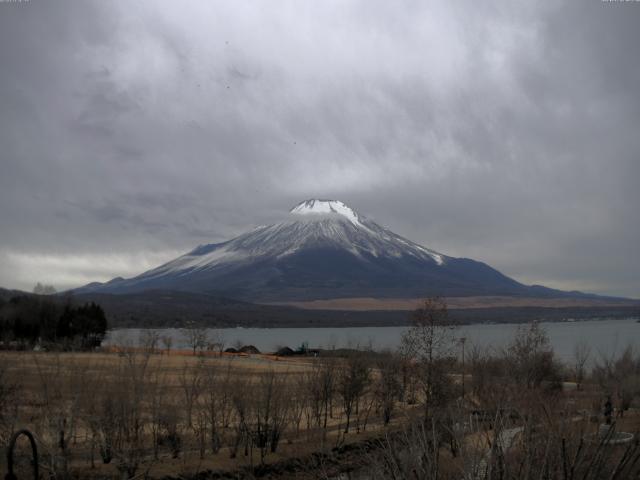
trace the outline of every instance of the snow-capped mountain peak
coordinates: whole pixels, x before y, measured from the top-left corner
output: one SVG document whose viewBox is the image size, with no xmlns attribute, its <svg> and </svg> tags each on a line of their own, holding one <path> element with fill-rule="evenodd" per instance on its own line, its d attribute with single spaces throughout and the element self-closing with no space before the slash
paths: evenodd
<svg viewBox="0 0 640 480">
<path fill-rule="evenodd" d="M 360 216 L 355 210 L 348 206 L 344 202 L 337 200 L 309 199 L 298 204 L 290 210 L 290 214 L 301 215 L 336 214 L 346 218 L 355 225 L 362 226 L 360 220 Z"/>
<path fill-rule="evenodd" d="M 139 291 L 153 289 L 174 289 L 200 292 L 223 291 L 233 297 L 269 300 L 288 298 L 323 298 L 361 296 L 423 295 L 427 292 L 455 295 L 484 293 L 519 292 L 523 286 L 481 263 L 447 256 L 406 239 L 360 214 L 340 200 L 309 199 L 291 208 L 288 218 L 277 223 L 260 227 L 222 243 L 203 245 L 165 264 L 135 277 L 97 286 L 86 287 L 87 290 L 110 293 Z"/>
</svg>

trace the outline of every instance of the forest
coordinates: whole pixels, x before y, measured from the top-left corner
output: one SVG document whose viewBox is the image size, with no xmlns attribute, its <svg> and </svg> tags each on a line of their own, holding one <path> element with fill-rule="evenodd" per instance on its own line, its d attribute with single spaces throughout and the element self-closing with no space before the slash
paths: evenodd
<svg viewBox="0 0 640 480">
<path fill-rule="evenodd" d="M 93 302 L 76 305 L 72 297 L 59 298 L 52 295 L 38 295 L 22 294 L 3 301 L 0 297 L 0 349 L 26 349 L 30 348 L 63 349 L 80 349 L 85 350 L 99 347 L 108 329 L 107 319 L 101 306 Z"/>
</svg>

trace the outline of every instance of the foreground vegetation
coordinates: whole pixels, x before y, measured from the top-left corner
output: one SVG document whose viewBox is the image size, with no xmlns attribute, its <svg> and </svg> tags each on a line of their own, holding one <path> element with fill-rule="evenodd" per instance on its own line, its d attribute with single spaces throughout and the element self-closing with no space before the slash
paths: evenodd
<svg viewBox="0 0 640 480">
<path fill-rule="evenodd" d="M 109 352 L 78 353 L 0 352 L 0 440 L 4 446 L 14 430 L 25 426 L 35 433 L 40 449 L 41 473 L 48 478 L 94 477 L 99 478 L 195 478 L 198 472 L 209 471 L 203 478 L 335 478 L 420 479 L 501 478 L 598 479 L 639 478 L 640 452 L 637 435 L 630 443 L 614 447 L 598 434 L 605 399 L 612 397 L 614 429 L 636 433 L 640 420 L 636 408 L 640 393 L 640 358 L 631 348 L 612 358 L 596 357 L 586 345 L 578 345 L 571 365 L 558 363 L 544 331 L 536 323 L 522 327 L 507 348 L 500 352 L 477 349 L 455 335 L 443 303 L 430 299 L 413 315 L 414 324 L 398 352 L 344 351 L 312 356 L 231 355 L 195 347 L 188 352 L 172 351 L 147 337 L 143 345 Z M 17 446 L 22 470 L 29 470 L 24 443 Z"/>
</svg>

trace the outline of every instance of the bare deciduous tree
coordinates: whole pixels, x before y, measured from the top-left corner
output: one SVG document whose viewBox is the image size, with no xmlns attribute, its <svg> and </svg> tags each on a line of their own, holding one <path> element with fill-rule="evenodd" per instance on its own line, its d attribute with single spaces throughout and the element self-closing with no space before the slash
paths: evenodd
<svg viewBox="0 0 640 480">
<path fill-rule="evenodd" d="M 86 401 L 86 397 L 92 391 L 91 384 L 92 379 L 86 374 L 88 370 L 85 365 L 74 363 L 70 365 L 64 365 L 61 360 L 60 355 L 56 355 L 47 362 L 35 354 L 33 358 L 37 368 L 39 380 L 36 394 L 39 402 L 42 407 L 36 422 L 36 429 L 39 437 L 49 454 L 45 456 L 49 470 L 58 477 L 65 478 L 69 477 L 69 466 L 72 456 L 72 439 L 76 434 L 81 414 L 81 405 Z"/>
<path fill-rule="evenodd" d="M 4 358 L 0 356 L 0 445 L 6 445 L 14 429 L 18 411 L 18 404 L 17 400 L 20 386 L 17 381 L 9 378 L 8 370 Z"/>
<path fill-rule="evenodd" d="M 203 378 L 202 410 L 205 412 L 208 431 L 209 443 L 212 454 L 218 453 L 222 444 L 222 432 L 226 426 L 225 422 L 228 417 L 228 411 L 230 407 L 229 377 L 230 369 L 228 365 L 226 369 L 222 369 L 215 365 L 210 364 L 205 366 Z"/>
<path fill-rule="evenodd" d="M 432 417 L 428 423 L 410 425 L 401 431 L 385 438 L 380 449 L 368 454 L 363 462 L 362 478 L 377 480 L 406 479 L 436 480 L 445 479 L 487 479 L 515 480 L 541 478 L 552 480 L 581 479 L 585 480 L 637 478 L 640 473 L 640 449 L 634 441 L 619 450 L 604 442 L 592 440 L 592 433 L 582 425 L 577 425 L 570 419 L 554 419 L 548 422 L 536 422 L 528 420 L 518 427 L 512 428 L 498 423 L 491 435 L 473 435 L 466 437 L 464 443 L 458 432 L 458 450 L 454 461 L 450 455 L 444 455 L 441 445 L 446 438 L 448 427 Z"/>
<path fill-rule="evenodd" d="M 140 336 L 139 342 L 141 347 L 151 354 L 155 353 L 160 340 L 160 336 L 158 330 L 149 329 L 145 329 Z"/>
<path fill-rule="evenodd" d="M 148 389 L 147 374 L 150 356 L 129 352 L 122 357 L 117 371 L 110 381 L 109 389 L 110 395 L 105 397 L 105 436 L 113 436 L 108 445 L 112 449 L 113 458 L 117 460 L 117 467 L 123 479 L 134 478 L 141 464 L 145 461 L 144 434 L 148 419 L 145 410 L 145 401 L 148 395 Z M 115 427 L 115 432 L 109 431 Z"/>
<path fill-rule="evenodd" d="M 333 398 L 336 390 L 336 386 L 338 366 L 333 359 L 324 358 L 314 364 L 314 368 L 307 378 L 307 381 L 310 394 L 311 409 L 316 420 L 317 425 L 323 428 L 323 437 L 326 433 L 328 421 L 332 414 L 332 410 Z"/>
<path fill-rule="evenodd" d="M 586 375 L 586 365 L 589 359 L 591 352 L 590 346 L 584 341 L 580 341 L 575 344 L 573 354 L 573 368 L 576 384 L 576 388 L 580 390 Z"/>
<path fill-rule="evenodd" d="M 207 346 L 208 340 L 208 336 L 207 329 L 203 327 L 199 326 L 194 323 L 190 323 L 183 331 L 183 335 L 187 343 L 192 350 L 195 356 L 198 350 L 202 351 Z"/>
<path fill-rule="evenodd" d="M 516 381 L 527 389 L 532 389 L 540 386 L 543 381 L 558 381 L 559 374 L 547 333 L 536 321 L 528 325 L 519 326 L 512 343 L 508 346 L 507 355 L 511 363 L 512 373 Z"/>
<path fill-rule="evenodd" d="M 207 349 L 213 351 L 218 351 L 219 356 L 222 356 L 225 347 L 226 341 L 223 333 L 217 330 L 212 332 L 210 340 Z"/>
<path fill-rule="evenodd" d="M 161 373 L 157 370 L 150 375 L 148 388 L 149 396 L 148 406 L 149 412 L 149 429 L 151 436 L 153 456 L 154 460 L 158 460 L 159 456 L 159 446 L 161 439 L 162 426 L 161 421 L 161 416 L 166 407 L 163 401 L 165 397 L 163 387 L 166 380 L 165 376 L 160 374 Z"/>
<path fill-rule="evenodd" d="M 203 363 L 199 360 L 197 364 L 192 365 L 185 361 L 179 378 L 179 382 L 183 397 L 184 402 L 183 405 L 186 417 L 186 426 L 189 428 L 193 428 L 193 413 L 197 403 L 198 397 L 200 396 L 202 387 L 202 377 Z"/>
<path fill-rule="evenodd" d="M 376 379 L 375 390 L 375 394 L 382 416 L 383 422 L 386 426 L 390 422 L 396 401 L 400 397 L 401 391 L 401 380 L 400 376 L 401 368 L 400 361 L 393 354 L 387 354 L 377 360 L 377 369 L 378 375 Z"/>
<path fill-rule="evenodd" d="M 422 305 L 412 315 L 413 326 L 403 335 L 402 344 L 403 355 L 415 364 L 415 371 L 422 390 L 425 415 L 425 420 L 429 415 L 430 407 L 441 400 L 443 394 L 448 388 L 450 382 L 444 369 L 453 358 L 455 344 L 454 327 L 449 319 L 446 303 L 442 299 L 436 298 L 430 298 L 423 301 Z"/>
<path fill-rule="evenodd" d="M 348 356 L 344 365 L 341 365 L 338 371 L 338 391 L 341 397 L 346 421 L 344 433 L 349 433 L 350 423 L 353 411 L 358 411 L 361 398 L 370 379 L 370 368 L 364 355 L 358 352 L 355 352 Z"/>
<path fill-rule="evenodd" d="M 161 337 L 161 340 L 164 347 L 168 356 L 170 353 L 170 351 L 173 344 L 173 339 L 170 335 L 166 335 Z"/>
<path fill-rule="evenodd" d="M 606 393 L 614 395 L 618 402 L 618 416 L 623 416 L 625 411 L 629 409 L 634 398 L 640 396 L 640 356 L 636 355 L 632 347 L 628 345 L 619 356 L 602 357 L 595 365 L 593 371 L 593 375 Z"/>
</svg>

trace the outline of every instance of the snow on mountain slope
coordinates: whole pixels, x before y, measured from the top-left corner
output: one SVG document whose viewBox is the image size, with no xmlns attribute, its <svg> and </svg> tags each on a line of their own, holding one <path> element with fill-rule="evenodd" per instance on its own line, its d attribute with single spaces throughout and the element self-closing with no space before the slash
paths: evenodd
<svg viewBox="0 0 640 480">
<path fill-rule="evenodd" d="M 442 265 L 445 261 L 445 256 L 409 241 L 365 218 L 340 201 L 328 200 L 307 200 L 291 209 L 289 220 L 272 225 L 261 227 L 225 243 L 201 246 L 181 257 L 149 272 L 147 276 L 156 276 L 171 272 L 176 273 L 187 270 L 209 269 L 229 263 L 248 262 L 264 257 L 281 258 L 295 253 L 307 247 L 330 246 L 343 249 L 358 257 L 366 256 L 398 258 L 404 256 L 408 256 Z"/>
<path fill-rule="evenodd" d="M 481 262 L 447 256 L 412 242 L 379 225 L 338 200 L 309 199 L 293 207 L 286 219 L 276 224 L 259 227 L 226 242 L 200 246 L 176 259 L 136 277 L 83 288 L 78 291 L 95 291 L 111 293 L 126 293 L 158 288 L 202 292 L 218 292 L 244 299 L 265 300 L 335 298 L 353 296 L 410 296 L 430 294 L 449 295 L 518 294 L 527 288 Z"/>
</svg>

